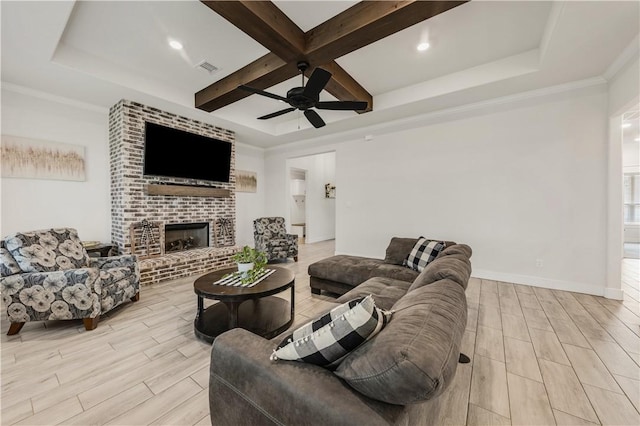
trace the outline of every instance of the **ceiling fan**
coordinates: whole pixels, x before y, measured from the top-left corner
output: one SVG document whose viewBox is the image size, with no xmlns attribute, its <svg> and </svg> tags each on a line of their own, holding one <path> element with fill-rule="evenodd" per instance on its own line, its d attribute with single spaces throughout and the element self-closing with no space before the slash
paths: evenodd
<svg viewBox="0 0 640 426">
<path fill-rule="evenodd" d="M 324 69 L 315 68 L 305 87 L 304 82 L 304 72 L 310 65 L 306 62 L 302 61 L 297 63 L 297 67 L 301 71 L 302 77 L 302 87 L 295 87 L 289 90 L 286 97 L 281 96 L 258 89 L 243 85 L 238 86 L 238 88 L 244 90 L 288 103 L 291 107 L 269 114 L 257 118 L 263 120 L 276 117 L 293 111 L 297 109 L 303 111 L 305 116 L 308 120 L 316 129 L 325 126 L 325 123 L 315 110 L 310 108 L 330 110 L 365 110 L 369 104 L 365 101 L 319 101 L 319 95 L 331 78 L 332 74 Z"/>
</svg>

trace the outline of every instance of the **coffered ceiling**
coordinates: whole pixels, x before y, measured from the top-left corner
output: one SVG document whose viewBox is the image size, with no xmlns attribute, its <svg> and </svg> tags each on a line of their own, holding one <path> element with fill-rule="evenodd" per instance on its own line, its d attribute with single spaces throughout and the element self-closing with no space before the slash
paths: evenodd
<svg viewBox="0 0 640 426">
<path fill-rule="evenodd" d="M 11 87 L 23 87 L 107 108 L 122 98 L 132 99 L 234 130 L 241 142 L 266 147 L 354 131 L 394 120 L 503 96 L 602 76 L 620 55 L 631 50 L 637 55 L 640 12 L 638 2 L 592 1 L 587 2 L 501 1 L 494 2 L 474 0 L 336 59 L 336 63 L 362 85 L 373 97 L 374 111 L 364 114 L 347 111 L 321 111 L 327 126 L 314 130 L 298 111 L 266 121 L 255 118 L 285 108 L 276 100 L 253 95 L 208 113 L 195 108 L 194 93 L 220 80 L 268 53 L 267 49 L 199 1 L 122 2 L 118 1 L 1 2 L 2 60 L 2 83 Z M 275 5 L 305 32 L 354 5 L 353 1 L 275 1 Z M 299 75 L 266 90 L 281 95 L 301 82 Z M 196 66 L 204 60 L 219 69 L 211 74 Z M 169 40 L 179 40 L 184 48 L 180 51 L 169 48 Z M 427 40 L 431 48 L 418 53 L 416 45 Z M 320 100 L 334 100 L 330 94 L 323 92 Z"/>
</svg>

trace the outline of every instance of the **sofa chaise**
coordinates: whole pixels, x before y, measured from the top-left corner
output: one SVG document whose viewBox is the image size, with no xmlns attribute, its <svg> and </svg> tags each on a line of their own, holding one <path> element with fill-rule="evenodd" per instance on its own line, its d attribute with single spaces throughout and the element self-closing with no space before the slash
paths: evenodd
<svg viewBox="0 0 640 426">
<path fill-rule="evenodd" d="M 374 277 L 391 278 L 411 283 L 417 278 L 418 272 L 405 266 L 405 262 L 409 254 L 419 238 L 405 238 L 393 237 L 388 245 L 384 260 L 372 258 L 346 255 L 337 255 L 311 264 L 308 268 L 308 273 L 310 277 L 310 285 L 312 294 L 319 294 L 323 290 L 340 295 L 345 293 L 369 279 Z M 451 241 L 444 241 L 445 248 L 455 244 Z"/>
</svg>

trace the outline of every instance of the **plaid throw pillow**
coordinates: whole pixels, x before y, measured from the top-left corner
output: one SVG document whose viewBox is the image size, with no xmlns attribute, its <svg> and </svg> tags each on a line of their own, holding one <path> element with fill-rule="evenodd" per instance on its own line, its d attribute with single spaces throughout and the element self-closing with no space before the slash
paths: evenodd
<svg viewBox="0 0 640 426">
<path fill-rule="evenodd" d="M 309 363 L 327 367 L 335 367 L 343 357 L 380 331 L 389 320 L 390 314 L 376 307 L 373 299 L 371 295 L 352 300 L 335 308 L 318 319 L 304 325 L 285 338 L 274 351 L 270 358 L 272 360 L 291 360 Z"/>
<path fill-rule="evenodd" d="M 414 246 L 406 260 L 406 266 L 416 271 L 421 272 L 430 262 L 434 260 L 445 247 L 445 243 L 441 241 L 428 240 L 423 237 L 420 237 Z"/>
</svg>

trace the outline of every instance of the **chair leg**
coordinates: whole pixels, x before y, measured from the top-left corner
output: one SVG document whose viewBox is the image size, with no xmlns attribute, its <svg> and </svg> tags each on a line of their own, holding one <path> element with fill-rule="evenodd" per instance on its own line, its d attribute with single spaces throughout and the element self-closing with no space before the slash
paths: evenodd
<svg viewBox="0 0 640 426">
<path fill-rule="evenodd" d="M 86 330 L 89 331 L 93 330 L 97 327 L 100 317 L 99 315 L 93 318 L 83 318 L 83 322 Z"/>
<path fill-rule="evenodd" d="M 20 330 L 21 330 L 25 323 L 26 322 L 11 322 L 7 335 L 13 335 L 18 334 Z"/>
<path fill-rule="evenodd" d="M 139 301 L 140 295 L 140 293 L 137 293 L 132 297 L 129 299 L 133 302 Z"/>
</svg>

